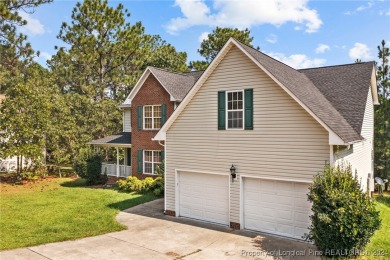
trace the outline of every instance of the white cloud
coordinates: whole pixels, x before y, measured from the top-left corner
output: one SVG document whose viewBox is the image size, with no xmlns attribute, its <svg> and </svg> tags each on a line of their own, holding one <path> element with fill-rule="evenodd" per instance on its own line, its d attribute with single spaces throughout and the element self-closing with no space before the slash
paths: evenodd
<svg viewBox="0 0 390 260">
<path fill-rule="evenodd" d="M 327 61 L 324 59 L 319 59 L 317 58 L 311 59 L 304 54 L 295 54 L 288 56 L 286 56 L 282 53 L 268 53 L 266 54 L 286 64 L 296 69 L 300 69 L 307 68 L 322 66 Z"/>
<path fill-rule="evenodd" d="M 204 41 L 203 40 L 209 39 L 208 38 L 208 36 L 209 32 L 204 32 L 199 36 L 198 40 L 200 43 Z"/>
<path fill-rule="evenodd" d="M 270 34 L 266 39 L 266 41 L 273 44 L 277 42 L 278 40 L 277 36 L 274 34 Z"/>
<path fill-rule="evenodd" d="M 322 24 L 322 22 L 316 10 L 310 9 L 307 5 L 308 0 L 297 0 L 291 1 L 273 0 L 261 1 L 255 0 L 237 1 L 213 0 L 213 13 L 204 0 L 176 0 L 175 5 L 181 9 L 182 17 L 173 18 L 166 27 L 167 31 L 172 34 L 190 27 L 200 25 L 206 25 L 212 27 L 218 26 L 229 27 L 236 27 L 242 29 L 257 25 L 266 24 L 271 24 L 276 26 L 280 26 L 285 23 L 292 22 L 306 26 L 306 32 L 312 33 L 318 30 Z"/>
<path fill-rule="evenodd" d="M 330 47 L 328 45 L 324 44 L 319 44 L 317 48 L 315 50 L 316 53 L 323 53 L 328 50 L 330 50 Z"/>
<path fill-rule="evenodd" d="M 27 13 L 21 12 L 20 15 L 23 19 L 27 21 L 27 24 L 23 26 L 20 27 L 20 31 L 27 34 L 34 35 L 40 35 L 45 33 L 44 25 L 37 19 L 33 18 Z"/>
<path fill-rule="evenodd" d="M 370 48 L 368 48 L 368 46 L 362 43 L 355 43 L 354 47 L 349 50 L 349 54 L 350 58 L 354 60 L 358 59 L 363 60 L 368 60 L 373 58 L 372 54 L 371 56 Z"/>
<path fill-rule="evenodd" d="M 367 9 L 369 9 L 375 4 L 372 2 L 367 2 L 367 5 L 363 5 L 358 7 L 354 10 L 352 11 L 347 11 L 343 13 L 346 15 L 351 15 L 355 14 L 359 12 L 361 12 Z"/>
<path fill-rule="evenodd" d="M 52 57 L 53 56 L 46 52 L 41 52 L 40 55 L 40 57 L 44 58 L 46 60 L 50 60 Z"/>
</svg>

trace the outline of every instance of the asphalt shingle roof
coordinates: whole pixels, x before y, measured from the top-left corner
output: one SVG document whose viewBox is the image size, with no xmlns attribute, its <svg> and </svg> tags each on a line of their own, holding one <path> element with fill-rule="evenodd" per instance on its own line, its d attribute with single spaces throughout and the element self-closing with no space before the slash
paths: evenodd
<svg viewBox="0 0 390 260">
<path fill-rule="evenodd" d="M 284 86 L 346 143 L 363 140 L 360 134 L 361 125 L 363 120 L 365 102 L 368 92 L 369 83 L 373 67 L 373 63 L 363 63 L 366 65 L 352 64 L 343 68 L 321 68 L 306 70 L 296 70 L 283 63 L 272 58 L 238 41 L 237 42 L 242 48 L 257 61 L 278 81 Z M 347 104 L 353 103 L 360 103 L 356 105 L 357 112 L 352 108 L 346 108 Z M 345 101 L 345 104 L 335 104 L 341 101 Z M 354 88 L 354 84 L 358 84 L 359 88 Z M 336 98 L 337 93 L 342 96 Z M 355 92 L 352 95 L 351 90 Z"/>
<path fill-rule="evenodd" d="M 353 128 L 356 132 L 361 133 L 364 115 L 368 92 L 368 87 L 371 83 L 371 75 L 374 64 L 374 62 L 362 62 L 364 63 L 359 63 L 335 66 L 324 67 L 298 70 L 307 76 L 330 102 L 340 113 Z"/>
<path fill-rule="evenodd" d="M 102 144 L 113 144 L 111 145 L 119 144 L 123 144 L 121 145 L 127 144 L 125 145 L 131 144 L 131 132 L 122 132 L 115 135 L 108 136 L 103 138 L 90 141 L 89 144 L 93 144 L 97 145 Z"/>
<path fill-rule="evenodd" d="M 153 74 L 161 83 L 165 87 L 169 94 L 173 96 L 175 99 L 180 101 L 184 99 L 184 98 L 194 85 L 203 73 L 203 71 L 194 71 L 186 73 L 179 73 L 171 72 L 161 69 L 153 67 L 149 67 Z"/>
</svg>

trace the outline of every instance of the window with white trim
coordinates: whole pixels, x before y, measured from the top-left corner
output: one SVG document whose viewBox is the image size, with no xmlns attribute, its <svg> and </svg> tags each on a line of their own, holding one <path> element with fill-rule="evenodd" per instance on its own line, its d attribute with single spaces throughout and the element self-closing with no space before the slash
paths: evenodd
<svg viewBox="0 0 390 260">
<path fill-rule="evenodd" d="M 162 112 L 161 105 L 146 105 L 145 107 L 144 105 L 143 118 L 144 125 L 143 128 L 146 129 L 160 129 L 162 124 Z"/>
<path fill-rule="evenodd" d="M 243 129 L 244 125 L 244 98 L 243 91 L 229 91 L 231 92 L 226 92 L 227 97 L 226 95 L 227 108 L 226 112 L 227 122 L 227 129 Z"/>
<path fill-rule="evenodd" d="M 144 153 L 144 157 L 143 155 L 144 160 L 143 165 L 144 163 L 144 171 L 142 171 L 146 174 L 155 174 L 156 166 L 161 164 L 161 151 L 149 151 L 145 150 Z"/>
</svg>

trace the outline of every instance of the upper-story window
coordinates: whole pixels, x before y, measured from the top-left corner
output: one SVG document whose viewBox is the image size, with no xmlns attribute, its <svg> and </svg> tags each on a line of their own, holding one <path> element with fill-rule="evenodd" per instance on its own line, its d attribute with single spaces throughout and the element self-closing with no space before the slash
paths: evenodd
<svg viewBox="0 0 390 260">
<path fill-rule="evenodd" d="M 227 129 L 243 129 L 244 123 L 244 98 L 243 91 L 231 91 L 227 92 L 226 91 L 227 99 Z"/>
<path fill-rule="evenodd" d="M 162 124 L 162 112 L 161 105 L 146 105 L 148 106 L 144 106 L 143 116 L 144 120 L 143 119 L 144 124 L 143 128 L 146 129 L 160 129 Z"/>
<path fill-rule="evenodd" d="M 252 87 L 247 89 L 230 91 L 218 91 L 218 130 L 253 130 L 253 91 Z"/>
</svg>

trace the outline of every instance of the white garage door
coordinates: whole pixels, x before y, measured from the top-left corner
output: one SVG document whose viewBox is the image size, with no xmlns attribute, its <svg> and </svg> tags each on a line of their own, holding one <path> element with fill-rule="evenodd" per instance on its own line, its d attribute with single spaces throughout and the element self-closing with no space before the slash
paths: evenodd
<svg viewBox="0 0 390 260">
<path fill-rule="evenodd" d="M 311 204 L 307 200 L 308 184 L 304 183 L 258 179 L 250 178 L 244 178 L 244 196 L 243 200 L 244 212 L 244 228 L 279 235 L 300 239 L 307 232 L 310 225 Z"/>
<path fill-rule="evenodd" d="M 193 173 L 184 172 L 179 174 L 179 215 L 182 216 L 217 223 L 227 225 L 229 220 L 229 177 L 224 175 Z"/>
</svg>

